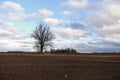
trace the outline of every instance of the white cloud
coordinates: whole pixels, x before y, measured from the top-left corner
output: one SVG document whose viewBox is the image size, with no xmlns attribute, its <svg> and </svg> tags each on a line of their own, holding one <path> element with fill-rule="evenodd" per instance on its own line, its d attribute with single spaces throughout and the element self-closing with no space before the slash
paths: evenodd
<svg viewBox="0 0 120 80">
<path fill-rule="evenodd" d="M 65 15 L 70 15 L 74 13 L 71 11 L 63 11 L 62 13 Z"/>
<path fill-rule="evenodd" d="M 0 21 L 0 23 L 1 27 L 5 29 L 6 30 L 11 31 L 9 32 L 16 33 L 21 31 L 14 25 L 14 24 L 6 22 Z"/>
<path fill-rule="evenodd" d="M 0 6 L 0 13 L 1 11 L 0 16 L 1 19 L 10 20 L 39 20 L 43 21 L 43 18 L 46 22 L 46 18 L 49 18 L 53 16 L 54 14 L 54 12 L 50 10 L 44 8 L 40 9 L 35 12 L 27 13 L 26 12 L 23 6 L 22 8 L 22 5 L 14 2 L 8 1 L 4 1 Z M 58 21 L 54 19 L 55 20 L 51 19 L 53 22 L 54 24 L 54 21 L 57 25 Z"/>
<path fill-rule="evenodd" d="M 0 13 L 1 11 L 0 16 L 1 19 L 10 20 L 34 20 L 32 19 L 36 20 L 35 19 L 39 20 L 43 20 L 45 18 L 50 17 L 54 15 L 54 12 L 50 10 L 43 8 L 44 9 L 39 9 L 38 11 L 30 13 L 26 13 L 25 9 L 23 8 L 25 7 L 21 7 L 23 6 L 19 4 L 14 2 L 8 1 L 4 1 L 0 6 Z"/>
<path fill-rule="evenodd" d="M 96 27 L 100 27 L 104 25 L 107 25 L 115 23 L 116 21 L 115 17 L 111 15 L 111 14 L 104 10 L 96 10 L 98 11 L 94 11 L 88 12 L 90 13 L 86 16 L 86 20 L 87 24 L 88 24 L 95 27 L 98 26 Z"/>
<path fill-rule="evenodd" d="M 33 44 L 25 44 L 25 43 L 21 43 L 22 42 L 16 41 L 16 40 L 11 40 L 11 39 L 3 39 L 0 41 L 0 48 L 5 49 L 3 51 L 31 51 L 34 50 L 32 48 L 33 47 Z M 2 50 L 1 51 L 2 51 Z"/>
<path fill-rule="evenodd" d="M 21 12 L 12 13 L 14 12 L 8 12 L 8 17 L 13 20 L 23 20 L 27 17 L 25 13 Z"/>
<path fill-rule="evenodd" d="M 56 39 L 55 41 L 54 39 L 54 44 L 53 48 L 56 49 L 71 48 L 74 48 L 74 44 L 76 44 L 78 40 L 68 39 L 70 40 L 64 39 Z"/>
<path fill-rule="evenodd" d="M 28 18 L 39 19 L 49 17 L 50 17 L 55 13 L 53 11 L 46 9 L 41 9 L 36 12 L 32 13 L 29 14 Z"/>
<path fill-rule="evenodd" d="M 9 1 L 5 1 L 1 4 L 0 9 L 0 13 L 1 11 L 0 16 L 0 18 L 10 19 L 15 20 L 21 20 L 25 19 L 26 15 L 24 11 L 24 9 L 20 4 Z"/>
<path fill-rule="evenodd" d="M 21 34 L 22 30 L 15 26 L 14 24 L 1 21 L 0 22 L 0 26 L 1 24 L 0 29 L 1 27 L 0 33 L 0 37 L 5 38 L 18 39 L 24 39 L 24 37 L 22 33 Z"/>
<path fill-rule="evenodd" d="M 120 1 L 118 0 L 104 0 L 102 4 L 105 9 L 112 15 L 117 18 L 120 17 L 120 7 L 119 9 L 120 5 Z"/>
<path fill-rule="evenodd" d="M 79 9 L 87 7 L 89 5 L 87 0 L 67 0 L 69 1 L 62 4 L 63 7 L 67 7 L 73 9 Z"/>
<path fill-rule="evenodd" d="M 32 50 L 33 45 L 31 41 L 30 42 L 27 36 L 26 32 L 22 32 L 24 31 L 18 28 L 18 27 L 11 23 L 4 22 L 0 20 L 0 48 L 4 50 L 0 50 L 3 51 L 32 51 L 33 49 Z"/>
<path fill-rule="evenodd" d="M 100 3 L 98 3 L 100 4 L 93 7 L 96 7 L 96 10 L 92 10 L 88 15 L 87 17 L 86 15 L 87 19 L 86 17 L 87 25 L 88 23 L 90 27 L 91 25 L 90 29 L 93 33 L 100 37 L 105 41 L 112 42 L 113 44 L 116 43 L 120 43 L 120 26 L 119 28 L 120 24 L 119 22 L 120 18 L 120 8 L 119 10 L 120 4 L 119 6 L 120 2 L 120 1 L 116 0 L 104 0 Z M 97 39 L 96 41 L 98 41 Z M 101 6 L 103 7 L 100 7 Z"/>
<path fill-rule="evenodd" d="M 80 29 L 76 30 L 78 29 L 73 29 L 69 27 L 63 28 L 65 27 L 58 27 L 60 28 L 56 27 L 52 27 L 52 31 L 54 32 L 56 37 L 58 38 L 65 39 L 80 39 L 82 36 L 83 38 L 86 33 L 87 32 Z"/>
<path fill-rule="evenodd" d="M 104 39 L 105 40 L 113 42 L 119 42 L 120 44 L 120 30 L 119 32 L 120 28 L 119 25 L 120 27 L 120 23 L 116 23 L 114 24 L 108 25 L 104 25 L 104 26 L 97 29 L 95 29 L 97 34 L 101 35 Z"/>
<path fill-rule="evenodd" d="M 54 12 L 46 9 L 42 9 L 37 11 L 41 14 L 40 15 L 47 17 L 49 17 L 53 15 L 54 13 Z"/>
<path fill-rule="evenodd" d="M 20 4 L 9 1 L 4 1 L 2 4 L 2 8 L 5 8 L 17 10 L 24 10 L 24 9 Z"/>
<path fill-rule="evenodd" d="M 4 37 L 10 35 L 14 34 L 13 33 L 9 31 L 2 29 L 0 29 L 0 37 Z"/>
<path fill-rule="evenodd" d="M 44 18 L 43 21 L 44 22 L 47 24 L 57 25 L 61 23 L 60 20 L 53 18 Z"/>
<path fill-rule="evenodd" d="M 105 25 L 109 25 L 114 24 L 117 22 L 119 22 L 120 16 L 120 8 L 119 10 L 120 4 L 119 6 L 120 2 L 120 1 L 116 0 L 104 0 L 102 1 L 96 5 L 91 7 L 95 7 L 95 9 L 94 10 L 90 10 L 92 11 L 88 13 L 88 16 L 86 16 L 87 20 L 89 20 L 88 23 L 91 24 L 93 25 L 91 26 L 101 26 L 101 27 Z"/>
</svg>

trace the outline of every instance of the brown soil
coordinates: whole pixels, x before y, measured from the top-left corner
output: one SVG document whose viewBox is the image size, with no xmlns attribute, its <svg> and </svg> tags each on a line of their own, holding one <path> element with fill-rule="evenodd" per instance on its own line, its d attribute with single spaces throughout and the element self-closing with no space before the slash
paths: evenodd
<svg viewBox="0 0 120 80">
<path fill-rule="evenodd" d="M 67 56 L 69 55 L 63 56 L 45 56 L 36 55 L 32 54 L 33 55 L 0 55 L 0 80 L 120 80 L 120 55 L 116 56 L 116 55 L 83 55 Z"/>
</svg>

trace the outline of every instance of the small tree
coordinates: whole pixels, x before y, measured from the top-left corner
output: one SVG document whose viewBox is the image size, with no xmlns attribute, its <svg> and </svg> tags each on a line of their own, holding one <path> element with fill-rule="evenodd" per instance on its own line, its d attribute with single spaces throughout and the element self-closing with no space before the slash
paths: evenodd
<svg viewBox="0 0 120 80">
<path fill-rule="evenodd" d="M 44 49 L 48 46 L 51 46 L 51 40 L 54 39 L 54 36 L 50 30 L 49 26 L 41 24 L 39 24 L 34 31 L 33 30 L 32 37 L 36 40 L 35 45 L 35 49 L 36 47 L 37 51 L 42 53 Z"/>
</svg>

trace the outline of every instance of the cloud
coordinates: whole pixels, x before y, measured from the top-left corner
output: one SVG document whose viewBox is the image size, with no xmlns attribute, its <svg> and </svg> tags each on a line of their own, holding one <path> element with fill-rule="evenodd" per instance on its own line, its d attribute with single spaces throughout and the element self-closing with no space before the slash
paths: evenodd
<svg viewBox="0 0 120 80">
<path fill-rule="evenodd" d="M 7 37 L 13 34 L 11 33 L 13 32 L 10 32 L 6 30 L 1 29 L 0 32 L 0 37 Z"/>
<path fill-rule="evenodd" d="M 21 33 L 22 31 L 22 29 L 20 29 L 16 26 L 14 24 L 1 21 L 0 22 L 1 27 L 0 25 L 1 29 L 0 30 L 0 36 L 1 38 L 5 38 L 9 39 L 7 38 L 12 39 L 24 39 L 25 38 L 23 34 Z"/>
<path fill-rule="evenodd" d="M 49 17 L 53 15 L 54 13 L 54 12 L 46 9 L 42 9 L 37 11 L 42 15 L 46 17 Z"/>
<path fill-rule="evenodd" d="M 83 44 L 86 45 L 82 47 L 84 47 L 82 51 L 84 51 L 86 46 L 86 50 L 93 52 L 96 51 L 96 52 L 99 51 L 97 52 L 103 51 L 107 52 L 116 51 L 114 52 L 120 51 L 119 49 L 120 43 L 119 45 L 120 41 L 120 35 L 119 28 L 120 30 L 119 26 L 120 26 L 119 20 L 120 22 L 120 18 L 119 15 L 120 17 L 119 11 L 120 11 L 119 7 L 120 2 L 117 0 L 103 0 L 103 1 L 93 6 L 97 9 L 89 8 L 91 9 L 88 13 L 88 14 L 85 19 L 86 24 L 89 26 L 88 28 L 93 35 L 92 36 L 92 40 L 93 38 L 94 42 L 90 42 L 90 44 L 88 41 L 88 44 Z M 95 38 L 98 37 L 100 38 Z M 81 47 L 83 46 L 78 46 Z"/>
<path fill-rule="evenodd" d="M 120 2 L 116 0 L 105 0 L 100 4 L 104 6 L 103 7 L 95 12 L 91 14 L 90 13 L 87 19 L 87 20 L 91 20 L 89 21 L 91 25 L 89 25 L 94 27 L 92 27 L 92 31 L 93 31 L 107 41 L 118 42 L 120 41 L 120 40 L 119 36 L 120 38 L 119 28 L 120 30 L 119 26 L 120 26 L 119 20 L 120 20 L 119 18 L 120 14 L 119 15 L 120 11 L 119 13 L 120 9 L 119 10 L 120 5 L 119 4 Z"/>
<path fill-rule="evenodd" d="M 36 11 L 38 12 L 30 13 L 28 18 L 37 19 L 39 19 L 49 17 L 53 16 L 54 12 L 47 9 L 39 9 L 41 10 Z"/>
<path fill-rule="evenodd" d="M 0 12 L 0 17 L 4 19 L 5 18 L 6 19 L 17 20 L 21 20 L 25 19 L 26 15 L 24 12 L 25 9 L 20 5 L 20 4 L 9 1 L 4 1 L 0 6 L 0 10 L 1 14 Z"/>
<path fill-rule="evenodd" d="M 119 32 L 120 28 L 120 26 L 119 28 L 120 24 L 119 23 L 115 23 L 115 24 L 108 25 L 104 25 L 104 26 L 94 30 L 97 30 L 95 32 L 104 38 L 105 40 L 115 42 L 120 42 L 120 30 Z"/>
<path fill-rule="evenodd" d="M 60 20 L 53 18 L 44 18 L 43 21 L 44 22 L 47 24 L 57 25 L 61 23 Z"/>
<path fill-rule="evenodd" d="M 32 51 L 33 49 L 32 50 L 33 45 L 31 44 L 27 44 L 20 42 L 17 40 L 6 39 L 2 39 L 0 42 L 0 48 L 4 49 L 0 51 Z"/>
<path fill-rule="evenodd" d="M 32 19 L 36 20 L 35 19 L 39 20 L 43 20 L 45 18 L 50 17 L 54 15 L 54 12 L 50 10 L 44 8 L 40 9 L 35 12 L 30 13 L 26 13 L 26 11 L 23 6 L 22 8 L 22 5 L 14 2 L 8 1 L 4 1 L 0 6 L 0 10 L 1 14 L 0 12 L 0 18 L 8 20 L 34 20 Z"/>
<path fill-rule="evenodd" d="M 88 27 L 87 26 L 84 22 L 78 21 L 80 22 L 74 21 L 76 22 L 71 22 L 68 24 L 67 25 L 67 26 L 72 28 L 73 29 L 77 29 L 75 30 L 79 29 L 84 30 Z"/>
<path fill-rule="evenodd" d="M 24 9 L 20 4 L 9 1 L 5 1 L 3 2 L 1 7 L 4 8 L 9 9 L 20 10 L 24 10 Z"/>
<path fill-rule="evenodd" d="M 25 9 L 22 7 L 23 6 L 19 4 L 14 2 L 8 1 L 4 1 L 0 6 L 0 10 L 1 14 L 0 12 L 0 18 L 6 20 L 14 20 L 23 21 L 38 20 L 44 23 L 48 24 L 57 25 L 61 23 L 61 21 L 59 19 L 53 18 L 54 12 L 45 8 L 40 9 L 35 12 L 30 13 L 26 13 Z M 11 28 L 7 27 L 8 28 L 17 32 L 18 31 L 14 28 L 16 27 L 9 27 Z M 4 24 L 4 26 L 13 26 L 9 23 L 10 24 L 6 24 L 8 23 Z"/>
<path fill-rule="evenodd" d="M 71 48 L 75 48 L 74 44 L 78 43 L 77 42 L 75 42 L 79 40 L 74 40 L 70 39 L 69 41 L 65 39 L 56 39 L 54 40 L 54 44 L 53 48 L 56 49 Z M 72 41 L 72 42 L 71 43 L 71 41 Z"/>
<path fill-rule="evenodd" d="M 6 22 L 4 22 L 0 20 L 0 22 L 1 28 L 2 28 L 11 32 L 14 33 L 20 32 L 20 31 L 14 24 Z"/>
<path fill-rule="evenodd" d="M 116 21 L 115 17 L 114 17 L 111 15 L 109 15 L 111 14 L 106 11 L 102 10 L 97 10 L 99 11 L 95 11 L 89 12 L 89 13 L 86 17 L 86 21 L 88 25 L 96 27 L 96 26 L 99 27 L 104 26 L 102 25 L 107 25 L 115 23 Z"/>
<path fill-rule="evenodd" d="M 120 8 L 119 10 L 120 4 L 119 6 L 120 2 L 120 1 L 116 0 L 104 0 L 100 2 L 95 5 L 90 4 L 93 6 L 90 7 L 90 11 L 88 12 L 88 16 L 86 16 L 86 20 L 89 20 L 87 21 L 89 22 L 86 21 L 86 23 L 92 26 L 101 26 L 114 24 L 119 21 L 120 17 L 120 13 L 119 15 L 120 11 Z"/>
<path fill-rule="evenodd" d="M 64 28 L 66 27 L 51 27 L 53 32 L 55 33 L 56 38 L 65 39 L 69 40 L 72 39 L 78 39 L 78 41 L 81 37 L 85 37 L 85 36 L 87 32 L 88 31 L 86 31 L 79 29 L 73 29 L 69 27 Z"/>
<path fill-rule="evenodd" d="M 120 4 L 119 6 L 120 2 L 120 1 L 116 0 L 105 0 L 105 2 L 104 0 L 102 4 L 105 10 L 109 12 L 107 13 L 109 13 L 116 18 L 116 19 L 120 17 L 120 13 L 119 15 L 120 11 L 120 8 L 119 10 Z"/>
<path fill-rule="evenodd" d="M 120 43 L 116 43 L 108 41 L 104 41 L 95 43 L 94 42 L 84 43 L 74 44 L 74 48 L 78 50 L 80 52 L 90 52 L 88 53 L 96 52 L 119 52 L 120 50 L 119 49 Z"/>
<path fill-rule="evenodd" d="M 62 14 L 66 15 L 70 15 L 74 13 L 71 11 L 63 11 Z"/>
<path fill-rule="evenodd" d="M 0 21 L 0 48 L 3 50 L 0 50 L 1 51 L 32 51 L 33 49 L 32 50 L 33 45 L 29 37 L 27 37 L 27 33 L 25 32 L 23 31 L 25 30 L 20 29 L 16 26 L 11 23 L 3 22 L 1 19 Z"/>
<path fill-rule="evenodd" d="M 63 3 L 62 5 L 63 7 L 67 7 L 71 9 L 80 9 L 85 8 L 89 5 L 87 0 L 68 0 L 68 1 Z"/>
</svg>

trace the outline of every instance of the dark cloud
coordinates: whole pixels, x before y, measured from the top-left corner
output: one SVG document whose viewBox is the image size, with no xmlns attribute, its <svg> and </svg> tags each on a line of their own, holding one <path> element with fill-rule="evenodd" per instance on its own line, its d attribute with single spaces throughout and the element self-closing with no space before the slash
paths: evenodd
<svg viewBox="0 0 120 80">
<path fill-rule="evenodd" d="M 95 42 L 90 42 L 86 44 L 87 43 L 80 43 L 75 45 L 75 49 L 76 49 L 80 52 L 120 52 L 120 43 L 116 43 L 107 41 L 101 41 L 103 42 L 99 42 L 93 43 Z"/>
<path fill-rule="evenodd" d="M 64 23 L 60 26 L 66 27 L 70 27 L 70 28 L 78 30 L 79 29 L 84 30 L 88 28 L 88 25 L 85 23 L 81 21 L 71 21 L 73 22 Z"/>
</svg>

